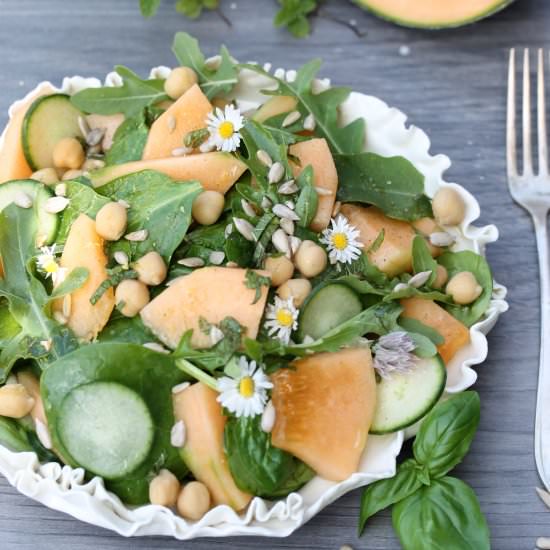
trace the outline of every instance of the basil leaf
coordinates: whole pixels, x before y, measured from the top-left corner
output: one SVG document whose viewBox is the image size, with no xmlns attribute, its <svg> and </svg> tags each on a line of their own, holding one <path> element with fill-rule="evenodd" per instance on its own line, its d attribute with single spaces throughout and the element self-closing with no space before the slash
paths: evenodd
<svg viewBox="0 0 550 550">
<path fill-rule="evenodd" d="M 33 449 L 28 440 L 26 431 L 19 423 L 12 419 L 0 416 L 0 445 L 5 447 L 14 452 L 25 452 L 32 451 Z"/>
<path fill-rule="evenodd" d="M 422 236 L 418 235 L 413 239 L 412 254 L 412 262 L 414 274 L 422 272 L 431 271 L 432 273 L 426 284 L 431 285 L 436 277 L 437 271 L 437 263 L 433 258 L 425 240 Z"/>
<path fill-rule="evenodd" d="M 301 173 L 296 182 L 300 190 L 296 203 L 295 210 L 296 214 L 300 217 L 299 226 L 306 228 L 309 226 L 316 214 L 318 206 L 318 195 L 313 184 L 313 170 L 312 166 L 307 166 Z"/>
<path fill-rule="evenodd" d="M 386 157 L 373 153 L 360 153 L 356 154 L 335 155 L 334 159 L 338 174 L 339 181 L 344 181 L 345 185 L 338 186 L 337 199 L 343 202 L 357 202 L 369 204 L 376 206 L 388 216 L 397 219 L 410 221 L 425 217 L 432 217 L 431 201 L 424 193 L 424 177 L 414 166 L 411 162 L 401 156 Z"/>
<path fill-rule="evenodd" d="M 367 486 L 362 494 L 360 508 L 360 517 L 358 530 L 358 534 L 361 535 L 368 519 L 380 511 L 400 501 L 416 492 L 423 485 L 418 478 L 418 465 L 412 458 L 399 465 L 395 476 L 377 481 Z"/>
<path fill-rule="evenodd" d="M 413 445 L 414 456 L 419 463 L 427 467 L 431 478 L 438 478 L 443 476 L 461 462 L 468 450 L 475 434 L 480 418 L 480 402 L 478 394 L 473 391 L 467 391 L 451 396 L 448 400 L 438 403 L 423 420 Z"/>
<path fill-rule="evenodd" d="M 393 525 L 404 550 L 424 550 L 428 549 L 441 550 L 490 550 L 489 530 L 475 494 L 472 489 L 460 480 L 448 476 L 441 479 L 433 481 L 430 486 L 423 487 L 394 506 L 392 516 Z"/>
<path fill-rule="evenodd" d="M 141 160 L 143 152 L 149 133 L 149 129 L 146 123 L 144 111 L 131 118 L 126 119 L 116 130 L 111 148 L 105 153 L 105 159 L 106 165 L 114 165 L 134 161 Z"/>
</svg>

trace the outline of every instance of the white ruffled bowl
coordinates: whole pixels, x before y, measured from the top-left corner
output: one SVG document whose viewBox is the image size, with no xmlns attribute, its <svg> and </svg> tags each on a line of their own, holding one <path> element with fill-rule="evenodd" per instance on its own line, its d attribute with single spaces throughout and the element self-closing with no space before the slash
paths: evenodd
<svg viewBox="0 0 550 550">
<path fill-rule="evenodd" d="M 186 521 L 165 507 L 154 505 L 129 507 L 105 489 L 101 478 L 96 477 L 86 483 L 83 470 L 53 463 L 40 464 L 34 453 L 14 453 L 0 445 L 0 471 L 18 491 L 54 509 L 62 511 L 86 522 L 109 529 L 125 536 L 163 535 L 183 539 L 211 536 L 253 535 L 283 537 L 289 535 L 325 507 L 349 491 L 395 474 L 396 460 L 406 436 L 414 433 L 414 429 L 383 436 L 370 436 L 360 464 L 359 471 L 343 482 L 335 483 L 316 477 L 298 492 L 276 502 L 271 502 L 255 497 L 244 513 L 238 514 L 226 505 L 213 508 L 198 522 Z M 406 127 L 406 115 L 375 97 L 353 92 L 341 107 L 341 122 L 345 124 L 361 116 L 367 121 L 366 139 L 367 150 L 386 156 L 403 155 L 425 176 L 426 193 L 431 196 L 442 186 L 452 185 L 461 195 L 467 206 L 465 220 L 455 234 L 457 240 L 452 250 L 468 249 L 483 254 L 486 244 L 498 239 L 498 229 L 493 225 L 478 227 L 471 225 L 480 215 L 479 205 L 473 196 L 462 187 L 443 181 L 443 174 L 450 165 L 450 159 L 443 155 L 432 156 L 429 152 L 430 140 L 424 132 L 414 126 Z M 492 301 L 483 319 L 470 328 L 471 341 L 449 363 L 446 393 L 458 393 L 474 384 L 478 375 L 471 367 L 485 361 L 488 349 L 486 335 L 496 322 L 499 315 L 507 310 L 506 289 L 495 283 Z M 256 107 L 262 99 L 260 90 L 272 86 L 274 82 L 245 69 L 232 95 L 243 112 Z M 82 89 L 101 86 L 99 79 L 76 77 L 64 79 L 59 91 L 72 94 Z M 122 84 L 119 75 L 110 72 L 105 81 L 105 85 L 116 86 Z M 151 70 L 152 77 L 166 77 L 170 71 L 166 66 Z M 293 79 L 296 72 L 277 69 L 276 76 Z M 44 88 L 52 88 L 51 83 L 41 83 L 27 98 Z M 329 80 L 314 82 L 319 89 L 329 87 Z M 21 103 L 16 101 L 10 109 L 10 119 Z M 3 134 L 0 138 L 0 149 L 3 145 Z"/>
</svg>

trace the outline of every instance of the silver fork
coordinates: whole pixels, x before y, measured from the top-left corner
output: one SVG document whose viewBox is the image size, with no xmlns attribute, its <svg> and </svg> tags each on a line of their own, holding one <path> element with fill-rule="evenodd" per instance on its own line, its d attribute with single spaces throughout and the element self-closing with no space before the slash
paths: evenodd
<svg viewBox="0 0 550 550">
<path fill-rule="evenodd" d="M 538 472 L 547 490 L 550 490 L 550 264 L 547 219 L 550 208 L 550 177 L 548 169 L 548 149 L 545 104 L 544 58 L 543 50 L 538 50 L 537 63 L 537 125 L 538 173 L 534 172 L 531 136 L 531 109 L 529 51 L 524 49 L 523 73 L 522 124 L 523 159 L 522 174 L 518 173 L 517 160 L 515 113 L 516 94 L 515 87 L 515 50 L 511 49 L 510 53 L 508 83 L 507 120 L 507 169 L 509 189 L 513 199 L 531 215 L 535 230 L 539 261 L 541 300 L 541 319 L 540 356 L 535 425 L 535 456 Z"/>
</svg>

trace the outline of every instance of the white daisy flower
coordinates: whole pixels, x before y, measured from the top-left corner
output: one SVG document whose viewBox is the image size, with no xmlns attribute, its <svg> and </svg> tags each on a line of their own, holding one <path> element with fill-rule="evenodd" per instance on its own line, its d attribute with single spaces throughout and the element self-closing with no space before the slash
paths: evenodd
<svg viewBox="0 0 550 550">
<path fill-rule="evenodd" d="M 267 329 L 270 336 L 275 335 L 284 345 L 289 343 L 292 331 L 297 329 L 298 323 L 297 321 L 299 312 L 294 305 L 292 296 L 285 301 L 276 295 L 274 304 L 269 304 L 267 308 L 266 319 L 264 325 Z"/>
<path fill-rule="evenodd" d="M 239 131 L 244 126 L 244 121 L 239 110 L 230 104 L 225 106 L 224 112 L 219 108 L 215 108 L 215 113 L 213 112 L 208 115 L 206 122 L 210 133 L 210 137 L 207 143 L 216 147 L 216 149 L 226 152 L 234 152 L 239 146 L 241 138 Z"/>
<path fill-rule="evenodd" d="M 364 245 L 358 239 L 360 232 L 357 228 L 349 223 L 346 217 L 340 214 L 335 219 L 331 219 L 331 227 L 324 230 L 320 242 L 326 245 L 329 252 L 329 259 L 331 264 L 342 263 L 351 263 L 360 257 L 361 253 L 361 249 Z"/>
<path fill-rule="evenodd" d="M 54 286 L 58 285 L 66 279 L 67 269 L 60 266 L 56 259 L 55 250 L 56 246 L 54 245 L 50 247 L 44 246 L 40 248 L 40 253 L 37 257 L 37 265 L 38 269 L 41 273 L 45 274 L 46 278 L 51 277 Z"/>
<path fill-rule="evenodd" d="M 273 387 L 268 377 L 263 371 L 260 365 L 258 367 L 255 361 L 248 362 L 245 356 L 241 356 L 239 360 L 239 366 L 240 372 L 237 377 L 231 377 L 225 376 L 218 379 L 217 383 L 219 394 L 217 399 L 220 404 L 238 417 L 248 417 L 262 414 L 268 398 L 267 391 Z"/>
</svg>

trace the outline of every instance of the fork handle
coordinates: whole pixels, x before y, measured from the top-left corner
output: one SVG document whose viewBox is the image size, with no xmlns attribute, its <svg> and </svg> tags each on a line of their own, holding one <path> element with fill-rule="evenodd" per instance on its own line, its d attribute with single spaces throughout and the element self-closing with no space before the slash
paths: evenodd
<svg viewBox="0 0 550 550">
<path fill-rule="evenodd" d="M 550 490 L 550 260 L 547 221 L 547 211 L 542 214 L 533 216 L 539 260 L 540 283 L 541 313 L 540 356 L 535 423 L 535 458 L 539 475 L 547 490 Z"/>
</svg>

